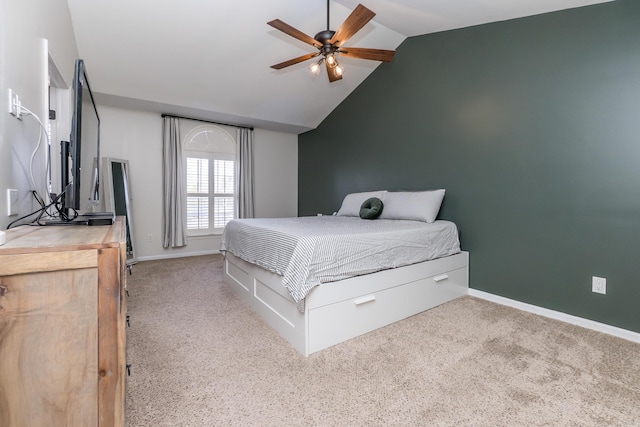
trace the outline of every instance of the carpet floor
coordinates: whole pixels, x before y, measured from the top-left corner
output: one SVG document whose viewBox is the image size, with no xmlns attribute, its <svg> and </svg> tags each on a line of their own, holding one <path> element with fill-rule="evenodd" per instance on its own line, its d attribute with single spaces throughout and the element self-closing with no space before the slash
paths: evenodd
<svg viewBox="0 0 640 427">
<path fill-rule="evenodd" d="M 141 262 L 134 267 L 132 276 L 128 276 L 130 326 L 127 330 L 128 363 L 132 364 L 126 395 L 126 426 L 571 426 L 640 426 L 640 344 L 471 297 L 464 297 L 304 358 L 234 295 L 223 282 L 221 255 Z"/>
</svg>

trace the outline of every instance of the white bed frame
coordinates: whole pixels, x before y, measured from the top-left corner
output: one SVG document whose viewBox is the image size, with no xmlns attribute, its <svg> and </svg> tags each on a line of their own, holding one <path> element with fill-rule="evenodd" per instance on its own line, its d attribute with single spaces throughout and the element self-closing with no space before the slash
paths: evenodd
<svg viewBox="0 0 640 427">
<path fill-rule="evenodd" d="M 306 356 L 310 354 L 429 309 L 464 295 L 468 294 L 468 252 L 398 268 L 324 284 L 316 287 L 307 295 L 304 313 L 298 310 L 295 303 L 282 283 L 283 277 L 240 259 L 227 251 L 224 262 L 224 279 L 234 292 L 302 354 Z"/>
</svg>

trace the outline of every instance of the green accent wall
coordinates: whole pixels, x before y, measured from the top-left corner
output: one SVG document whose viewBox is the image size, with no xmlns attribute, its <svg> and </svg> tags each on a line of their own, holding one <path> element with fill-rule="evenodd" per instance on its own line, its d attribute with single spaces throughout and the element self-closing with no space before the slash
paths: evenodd
<svg viewBox="0 0 640 427">
<path fill-rule="evenodd" d="M 462 248 L 470 252 L 470 287 L 486 292 L 635 331 L 640 333 L 640 0 L 620 0 L 608 3 L 410 38 L 399 47 L 393 63 L 381 65 L 314 130 L 299 136 L 299 215 L 336 212 L 346 193 L 379 189 L 414 190 L 445 188 L 447 192 L 439 218 L 451 220 L 459 225 Z M 591 293 L 591 276 L 607 278 L 607 295 Z M 329 90 L 341 90 L 338 82 Z M 345 79 L 350 65 L 345 61 Z"/>
</svg>

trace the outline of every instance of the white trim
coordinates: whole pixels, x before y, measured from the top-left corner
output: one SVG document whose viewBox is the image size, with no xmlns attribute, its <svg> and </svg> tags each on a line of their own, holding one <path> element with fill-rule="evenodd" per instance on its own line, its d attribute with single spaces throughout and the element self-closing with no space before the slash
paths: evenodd
<svg viewBox="0 0 640 427">
<path fill-rule="evenodd" d="M 611 335 L 640 344 L 640 333 L 635 332 L 606 324 L 575 316 L 533 305 L 514 300 L 474 289 L 469 289 L 468 295 L 532 313 L 586 328 Z"/>
<path fill-rule="evenodd" d="M 169 259 L 186 257 L 208 255 L 218 254 L 221 252 L 218 250 L 208 250 L 210 251 L 190 252 L 178 252 L 170 254 L 164 255 L 154 255 L 141 257 L 137 257 L 137 262 L 144 261 L 158 260 L 165 259 Z"/>
</svg>

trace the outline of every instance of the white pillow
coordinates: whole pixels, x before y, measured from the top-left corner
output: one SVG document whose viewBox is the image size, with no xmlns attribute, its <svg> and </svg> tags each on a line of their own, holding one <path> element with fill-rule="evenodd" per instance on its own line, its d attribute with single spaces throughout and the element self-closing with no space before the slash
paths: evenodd
<svg viewBox="0 0 640 427">
<path fill-rule="evenodd" d="M 383 209 L 379 219 L 399 219 L 423 221 L 429 223 L 434 222 L 440 209 L 445 193 L 445 189 L 437 189 L 439 190 L 412 192 L 387 192 L 385 196 Z"/>
<path fill-rule="evenodd" d="M 387 191 L 385 190 L 378 191 L 368 192 L 353 193 L 346 195 L 342 203 L 341 207 L 337 213 L 338 216 L 359 216 L 360 209 L 363 202 L 370 198 L 374 197 L 378 198 L 384 202 L 384 198 Z"/>
</svg>

